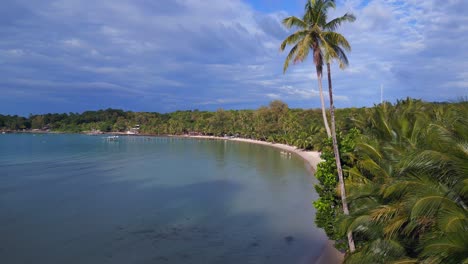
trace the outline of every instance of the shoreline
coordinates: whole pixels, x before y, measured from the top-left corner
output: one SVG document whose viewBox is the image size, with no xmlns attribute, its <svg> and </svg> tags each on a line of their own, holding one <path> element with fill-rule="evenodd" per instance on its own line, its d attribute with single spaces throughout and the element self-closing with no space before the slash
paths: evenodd
<svg viewBox="0 0 468 264">
<path fill-rule="evenodd" d="M 313 172 L 316 172 L 317 166 L 322 160 L 320 157 L 320 152 L 314 151 L 306 151 L 293 146 L 290 146 L 285 144 L 273 143 L 257 140 L 241 138 L 233 137 L 235 138 L 226 137 L 206 136 L 184 135 L 179 136 L 170 136 L 168 137 L 189 138 L 194 139 L 217 140 L 226 140 L 238 142 L 242 142 L 261 145 L 269 146 L 293 153 L 299 156 L 312 168 Z M 327 240 L 320 255 L 313 263 L 318 264 L 339 264 L 343 263 L 344 259 L 344 254 L 334 247 L 334 241 L 330 240 Z"/>
<path fill-rule="evenodd" d="M 230 137 L 203 136 L 188 135 L 183 135 L 179 136 L 170 136 L 168 137 L 190 138 L 197 139 L 220 140 L 226 140 L 238 142 L 242 142 L 260 145 L 270 146 L 276 148 L 295 154 L 299 156 L 309 165 L 310 165 L 314 172 L 316 171 L 318 163 L 322 162 L 322 159 L 320 157 L 320 152 L 314 151 L 306 151 L 293 146 L 277 143 L 272 143 L 264 141 L 234 137 L 230 138 Z"/>
<path fill-rule="evenodd" d="M 315 173 L 317 166 L 322 160 L 320 157 L 320 152 L 316 151 L 306 151 L 293 146 L 277 143 L 272 143 L 258 140 L 235 137 L 223 137 L 199 135 L 165 135 L 139 134 L 130 134 L 119 132 L 105 132 L 100 134 L 72 133 L 73 134 L 78 134 L 98 136 L 101 135 L 135 136 L 160 137 L 184 138 L 191 139 L 216 140 L 226 140 L 268 146 L 292 153 L 302 158 L 306 164 L 312 169 L 311 173 Z M 326 240 L 320 256 L 312 262 L 318 264 L 341 264 L 344 260 L 344 253 L 341 252 L 334 247 L 334 241 L 330 240 Z M 69 134 L 65 132 L 43 131 L 15 131 L 9 133 L 52 134 Z M 309 169 L 307 165 L 306 169 Z"/>
</svg>

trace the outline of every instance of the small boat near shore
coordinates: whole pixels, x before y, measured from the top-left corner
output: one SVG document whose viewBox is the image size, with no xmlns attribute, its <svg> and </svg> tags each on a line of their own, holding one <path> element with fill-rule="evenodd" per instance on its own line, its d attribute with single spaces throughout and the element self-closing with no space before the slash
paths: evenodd
<svg viewBox="0 0 468 264">
<path fill-rule="evenodd" d="M 113 136 L 108 136 L 103 138 L 107 141 L 118 141 L 119 137 L 120 136 L 115 135 L 111 135 Z"/>
<path fill-rule="evenodd" d="M 280 151 L 280 155 L 284 157 L 291 158 L 292 155 L 291 152 L 285 151 L 281 150 L 283 151 Z"/>
</svg>

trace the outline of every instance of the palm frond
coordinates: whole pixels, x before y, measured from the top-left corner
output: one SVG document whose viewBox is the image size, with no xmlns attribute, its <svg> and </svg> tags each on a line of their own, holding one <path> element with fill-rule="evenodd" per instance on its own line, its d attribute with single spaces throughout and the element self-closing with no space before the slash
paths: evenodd
<svg viewBox="0 0 468 264">
<path fill-rule="evenodd" d="M 339 65 L 341 69 L 343 69 L 349 65 L 349 61 L 346 54 L 341 47 L 337 46 L 334 46 L 335 52 L 337 55 L 337 60 L 339 61 Z"/>
<path fill-rule="evenodd" d="M 429 195 L 431 196 L 426 196 L 418 199 L 414 205 L 411 212 L 411 219 L 415 219 L 422 216 L 424 217 L 428 216 L 432 216 L 436 214 L 440 207 L 444 205 L 444 203 L 452 203 L 454 202 L 444 196 L 436 195 Z"/>
<path fill-rule="evenodd" d="M 302 29 L 306 29 L 308 26 L 306 22 L 299 18 L 295 16 L 290 16 L 292 17 L 285 18 L 282 22 L 285 27 L 289 29 L 289 28 L 296 27 Z"/>
<path fill-rule="evenodd" d="M 308 34 L 308 31 L 306 30 L 300 30 L 288 36 L 282 43 L 280 47 L 281 52 L 282 51 L 285 49 L 287 45 L 290 45 L 295 44 L 302 39 Z"/>
<path fill-rule="evenodd" d="M 370 212 L 373 221 L 381 222 L 385 222 L 393 218 L 397 215 L 398 215 L 401 209 L 401 206 L 397 205 L 383 205 L 379 207 Z"/>
<path fill-rule="evenodd" d="M 362 142 L 358 142 L 356 145 L 356 149 L 358 149 L 366 153 L 368 156 L 377 160 L 381 160 L 383 157 L 381 153 L 375 147 L 368 143 Z"/>
<path fill-rule="evenodd" d="M 468 231 L 468 212 L 462 208 L 461 208 L 454 203 L 450 204 L 446 204 L 444 208 L 440 210 L 437 218 L 437 223 L 440 230 L 447 233 L 452 232 L 464 232 Z"/>
<path fill-rule="evenodd" d="M 356 253 L 346 257 L 345 263 L 388 263 L 401 259 L 405 256 L 405 252 L 404 248 L 398 241 L 394 240 L 381 239 L 377 239 L 370 242 L 362 248 Z"/>
<path fill-rule="evenodd" d="M 345 171 L 348 172 L 349 178 L 352 184 L 353 183 L 365 184 L 369 183 L 369 179 L 364 176 L 356 167 L 354 167 Z"/>
<path fill-rule="evenodd" d="M 296 56 L 297 49 L 298 45 L 296 44 L 290 51 L 288 55 L 285 60 L 283 68 L 283 72 L 284 74 L 287 70 L 289 66 L 290 61 Z"/>
<path fill-rule="evenodd" d="M 426 257 L 426 260 L 431 260 L 430 264 L 431 263 L 443 263 L 450 264 L 461 263 L 465 262 L 468 258 L 468 237 L 465 232 L 463 233 L 458 232 L 454 233 L 449 233 L 441 237 L 437 238 L 433 238 L 425 242 L 421 253 L 421 257 Z"/>
<path fill-rule="evenodd" d="M 340 17 L 334 19 L 330 21 L 325 25 L 324 24 L 324 29 L 330 31 L 336 31 L 341 24 L 345 22 L 353 22 L 357 19 L 356 18 L 352 13 L 346 13 L 346 14 Z"/>
<path fill-rule="evenodd" d="M 408 221 L 408 218 L 403 215 L 401 216 L 399 216 L 393 219 L 386 224 L 384 228 L 384 233 L 387 239 L 388 238 L 395 238 L 402 230 L 404 226 Z"/>
<path fill-rule="evenodd" d="M 324 31 L 323 33 L 323 37 L 325 41 L 331 45 L 336 46 L 334 45 L 339 46 L 343 48 L 347 51 L 351 51 L 351 47 L 349 43 L 345 37 L 339 33 L 331 31 Z"/>
<path fill-rule="evenodd" d="M 414 259 L 404 258 L 406 259 L 402 259 L 390 262 L 392 264 L 416 264 L 420 262 L 416 259 Z"/>
<path fill-rule="evenodd" d="M 462 187 L 463 186 L 461 190 L 461 195 L 466 196 L 464 197 L 468 196 L 468 179 L 464 179 L 462 183 Z"/>
<path fill-rule="evenodd" d="M 298 42 L 297 47 L 296 55 L 293 60 L 294 62 L 295 63 L 304 61 L 307 57 L 309 53 L 311 44 L 313 40 L 312 39 L 309 33 L 305 37 Z"/>
</svg>

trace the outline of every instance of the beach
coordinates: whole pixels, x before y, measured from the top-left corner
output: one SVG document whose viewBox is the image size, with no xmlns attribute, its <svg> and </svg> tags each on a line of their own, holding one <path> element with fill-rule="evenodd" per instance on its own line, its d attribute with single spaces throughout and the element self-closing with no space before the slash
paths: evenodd
<svg viewBox="0 0 468 264">
<path fill-rule="evenodd" d="M 320 158 L 320 152 L 314 151 L 306 151 L 296 148 L 298 147 L 290 146 L 285 144 L 273 143 L 263 141 L 234 137 L 227 137 L 205 136 L 199 136 L 185 135 L 181 137 L 194 138 L 202 139 L 223 140 L 227 140 L 239 142 L 243 142 L 274 147 L 282 150 L 287 152 L 294 153 L 299 156 L 303 158 L 313 169 L 315 171 L 319 162 L 323 161 Z"/>
<path fill-rule="evenodd" d="M 301 157 L 312 169 L 315 173 L 318 164 L 322 161 L 320 157 L 320 152 L 314 151 L 306 151 L 296 148 L 298 147 L 291 146 L 284 144 L 273 143 L 262 141 L 250 139 L 231 137 L 200 136 L 185 135 L 181 137 L 201 139 L 214 140 L 226 140 L 239 142 L 243 142 L 268 146 L 274 147 L 282 150 L 288 152 L 293 153 Z M 343 263 L 344 258 L 344 254 L 336 249 L 333 244 L 335 242 L 328 240 L 322 251 L 321 256 L 313 263 L 320 264 L 326 264 Z"/>
</svg>

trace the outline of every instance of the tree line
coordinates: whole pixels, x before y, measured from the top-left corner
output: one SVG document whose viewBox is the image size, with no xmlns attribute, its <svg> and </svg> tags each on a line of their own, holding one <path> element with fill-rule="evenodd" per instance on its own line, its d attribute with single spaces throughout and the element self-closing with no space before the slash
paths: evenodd
<svg viewBox="0 0 468 264">
<path fill-rule="evenodd" d="M 30 115 L 26 117 L 6 115 L 0 115 L 0 130 L 5 131 L 40 130 L 48 130 L 58 132 L 80 133 L 99 130 L 103 132 L 124 132 L 139 124 L 141 134 L 162 135 L 174 135 L 195 134 L 219 136 L 237 136 L 271 142 L 283 143 L 296 146 L 302 149 L 321 149 L 326 133 L 321 122 L 321 109 L 290 109 L 286 103 L 276 100 L 267 105 L 254 110 L 234 110 L 200 111 L 196 110 L 178 111 L 167 113 L 143 112 L 136 112 L 111 109 L 73 113 Z M 348 130 L 353 126 L 351 119 L 364 112 L 364 108 L 337 109 L 340 117 L 338 121 L 341 129 Z"/>
</svg>

